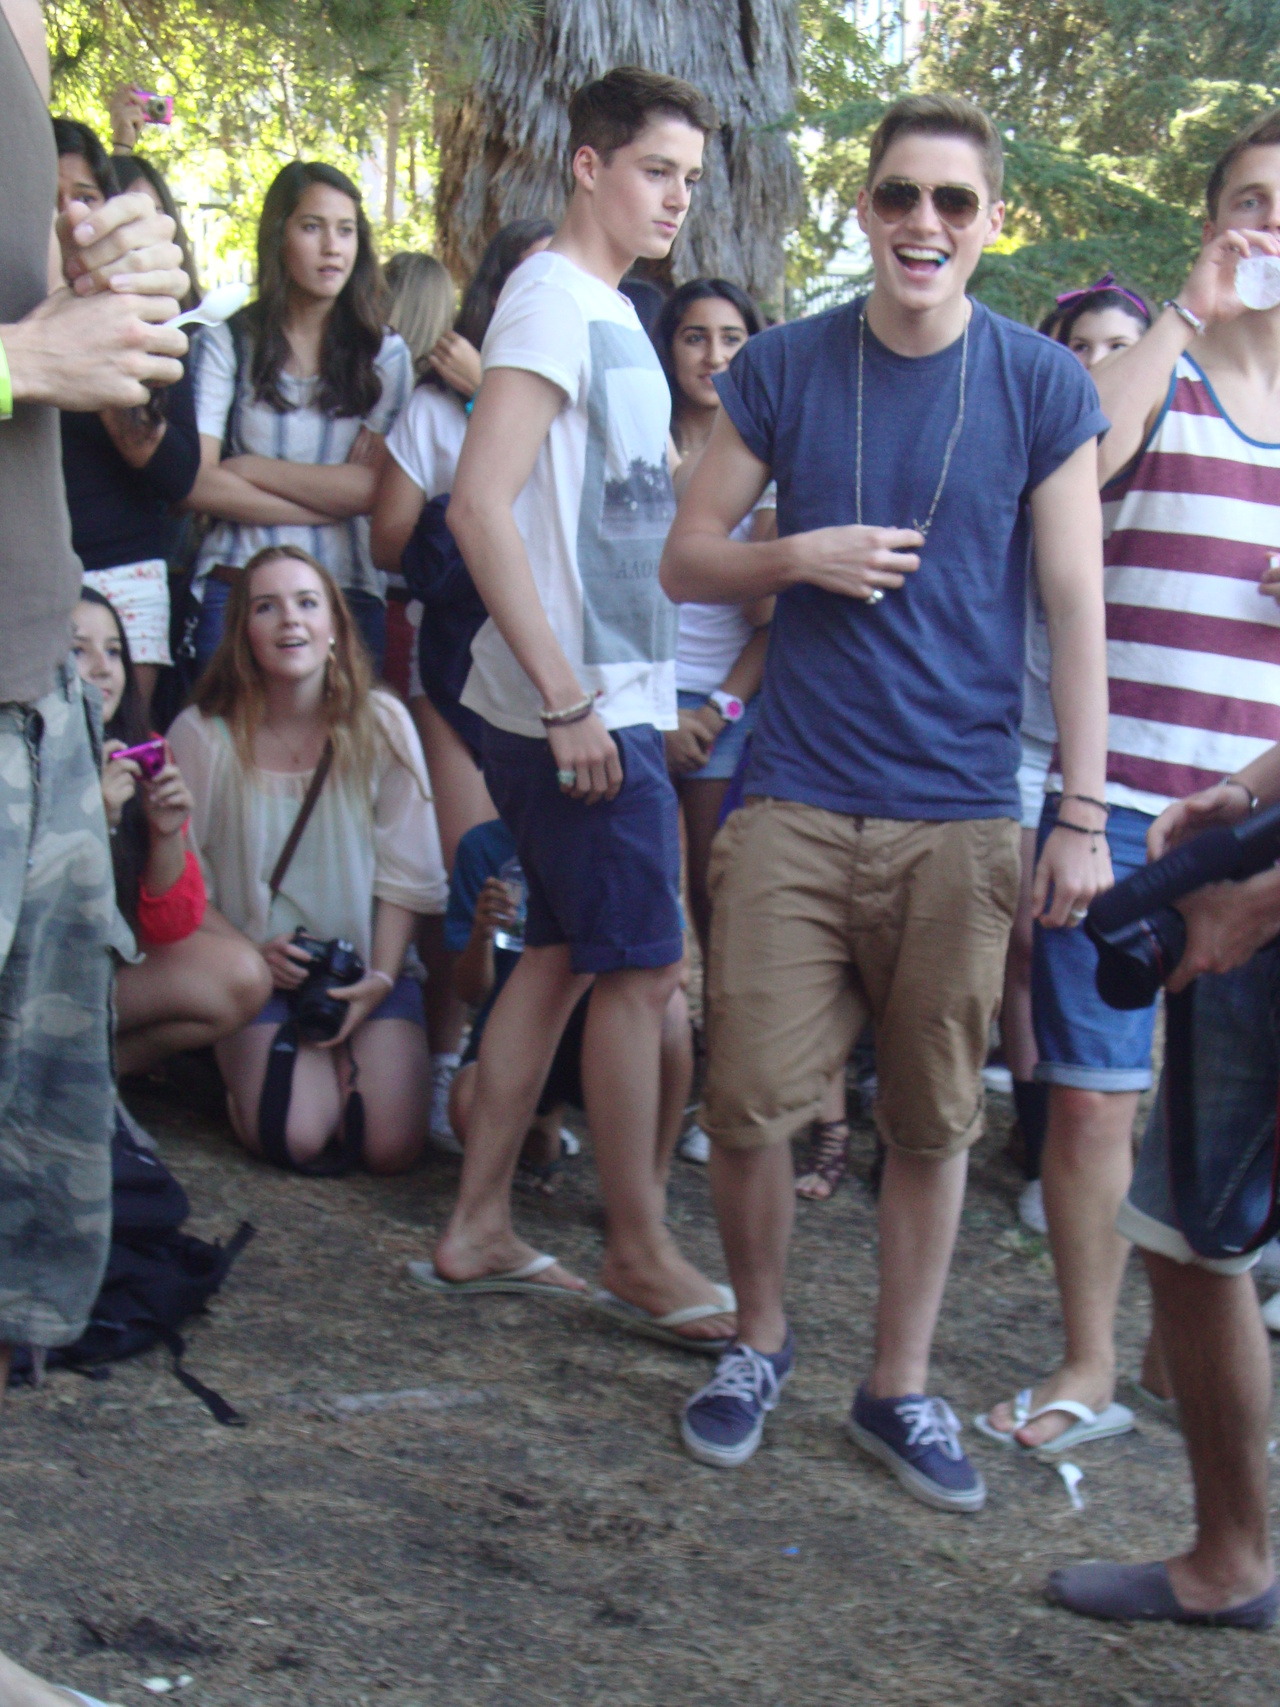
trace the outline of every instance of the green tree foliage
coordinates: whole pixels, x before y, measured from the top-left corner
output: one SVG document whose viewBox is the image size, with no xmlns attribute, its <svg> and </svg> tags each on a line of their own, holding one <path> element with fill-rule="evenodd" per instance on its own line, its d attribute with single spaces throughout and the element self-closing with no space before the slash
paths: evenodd
<svg viewBox="0 0 1280 1707">
<path fill-rule="evenodd" d="M 171 179 L 204 247 L 242 266 L 252 254 L 257 215 L 265 188 L 282 164 L 294 158 L 323 158 L 379 191 L 368 211 L 384 248 L 430 244 L 435 163 L 431 98 L 443 80 L 461 74 L 478 31 L 518 26 L 526 11 L 523 0 L 46 0 L 55 110 L 83 119 L 108 139 L 108 96 L 125 82 L 175 96 L 174 126 L 148 126 L 140 146 Z M 394 192 L 389 209 L 384 188 L 390 143 L 394 162 Z"/>
</svg>

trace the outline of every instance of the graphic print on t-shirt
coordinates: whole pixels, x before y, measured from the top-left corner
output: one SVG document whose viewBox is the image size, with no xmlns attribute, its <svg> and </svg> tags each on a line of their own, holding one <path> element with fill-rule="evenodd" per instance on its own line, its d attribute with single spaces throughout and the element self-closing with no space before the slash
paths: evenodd
<svg viewBox="0 0 1280 1707">
<path fill-rule="evenodd" d="M 577 545 L 583 600 L 583 662 L 590 665 L 669 660 L 675 655 L 678 620 L 676 609 L 661 590 L 657 572 L 664 542 L 675 512 L 674 494 L 666 459 L 666 423 L 669 417 L 669 392 L 646 334 L 610 321 L 590 322 L 591 380 L 588 401 L 588 430 Z"/>
</svg>

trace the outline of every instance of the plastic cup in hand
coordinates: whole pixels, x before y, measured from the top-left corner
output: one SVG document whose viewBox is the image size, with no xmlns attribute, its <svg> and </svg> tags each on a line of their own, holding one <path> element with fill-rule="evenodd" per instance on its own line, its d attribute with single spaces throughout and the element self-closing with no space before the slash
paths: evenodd
<svg viewBox="0 0 1280 1707">
<path fill-rule="evenodd" d="M 1259 254 L 1247 257 L 1237 264 L 1235 278 L 1236 293 L 1240 301 L 1249 310 L 1267 310 L 1280 305 L 1280 257 Z"/>
<path fill-rule="evenodd" d="M 515 916 L 511 923 L 497 928 L 494 935 L 494 944 L 496 948 L 518 953 L 522 952 L 525 944 L 525 926 L 527 910 L 527 885 L 519 858 L 514 856 L 502 865 L 498 873 L 499 878 L 507 888 Z"/>
</svg>

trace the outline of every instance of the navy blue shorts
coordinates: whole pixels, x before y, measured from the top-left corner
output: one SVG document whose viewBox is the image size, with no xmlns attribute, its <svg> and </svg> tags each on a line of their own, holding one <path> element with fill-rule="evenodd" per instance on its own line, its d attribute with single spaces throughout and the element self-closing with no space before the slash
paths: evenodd
<svg viewBox="0 0 1280 1707">
<path fill-rule="evenodd" d="M 680 862 L 677 796 L 668 777 L 661 734 L 649 724 L 613 731 L 625 777 L 617 798 L 588 805 L 564 795 L 557 782 L 555 764 L 547 740 L 510 734 L 486 724 L 482 744 L 483 770 L 491 798 L 515 839 L 528 890 L 525 944 L 532 948 L 569 944 L 573 971 L 598 974 L 629 968 L 656 968 L 678 963 L 685 953 L 679 898 Z"/>
<path fill-rule="evenodd" d="M 421 985 L 409 975 L 402 974 L 380 1003 L 366 1018 L 366 1023 L 388 1019 L 403 1019 L 425 1028 Z M 249 1024 L 254 1025 L 272 1024 L 281 1026 L 290 1016 L 291 1010 L 286 993 L 276 989 L 265 1005 Z"/>
</svg>

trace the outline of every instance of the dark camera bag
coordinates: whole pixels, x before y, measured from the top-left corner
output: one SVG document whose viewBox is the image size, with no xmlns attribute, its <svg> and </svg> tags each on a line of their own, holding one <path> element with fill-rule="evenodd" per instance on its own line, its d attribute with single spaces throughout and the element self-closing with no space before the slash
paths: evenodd
<svg viewBox="0 0 1280 1707">
<path fill-rule="evenodd" d="M 112 1239 L 106 1272 L 84 1334 L 73 1344 L 48 1351 L 45 1367 L 71 1369 L 97 1379 L 105 1379 L 109 1363 L 141 1355 L 161 1343 L 171 1352 L 173 1375 L 205 1404 L 219 1424 L 242 1426 L 243 1418 L 219 1395 L 184 1367 L 185 1343 L 178 1329 L 189 1317 L 203 1312 L 255 1230 L 244 1222 L 226 1246 L 205 1241 L 180 1231 L 191 1209 L 185 1191 L 159 1158 L 140 1147 L 118 1115 L 112 1142 Z M 15 1384 L 33 1381 L 36 1372 L 30 1347 L 15 1348 L 9 1377 Z"/>
</svg>

